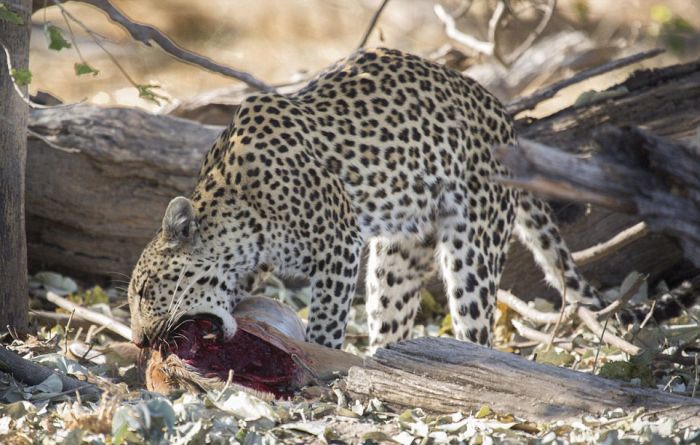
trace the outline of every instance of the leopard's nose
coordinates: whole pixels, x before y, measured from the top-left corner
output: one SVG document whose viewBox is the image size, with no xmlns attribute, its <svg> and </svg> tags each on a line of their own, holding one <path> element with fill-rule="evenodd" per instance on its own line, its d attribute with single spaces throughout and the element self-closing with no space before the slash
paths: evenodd
<svg viewBox="0 0 700 445">
<path fill-rule="evenodd" d="M 141 335 L 137 336 L 136 335 L 132 335 L 132 341 L 136 346 L 140 348 L 144 348 L 149 347 L 149 343 L 148 339 L 145 335 Z"/>
<path fill-rule="evenodd" d="M 132 324 L 132 342 L 140 348 L 145 348 L 150 346 L 150 342 L 144 330 L 137 326 L 139 325 Z"/>
</svg>

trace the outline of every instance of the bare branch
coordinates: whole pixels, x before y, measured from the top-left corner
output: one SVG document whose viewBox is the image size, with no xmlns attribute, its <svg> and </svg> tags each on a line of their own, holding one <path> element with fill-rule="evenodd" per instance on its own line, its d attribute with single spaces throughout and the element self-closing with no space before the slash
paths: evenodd
<svg viewBox="0 0 700 445">
<path fill-rule="evenodd" d="M 267 92 L 274 91 L 273 87 L 265 83 L 248 73 L 234 69 L 228 66 L 220 64 L 202 55 L 191 52 L 179 46 L 157 29 L 151 26 L 134 22 L 115 7 L 107 0 L 72 0 L 92 5 L 108 15 L 111 20 L 120 25 L 130 34 L 133 39 L 142 43 L 147 46 L 151 46 L 151 42 L 155 43 L 166 52 L 180 60 L 203 68 L 209 71 L 221 74 L 241 81 L 255 89 Z M 58 4 L 57 0 L 53 2 Z"/>
<path fill-rule="evenodd" d="M 52 148 L 68 153 L 80 153 L 81 151 L 80 149 L 64 147 L 59 145 L 52 141 L 46 136 L 40 134 L 34 131 L 28 127 L 27 132 L 29 136 L 34 137 L 42 141 Z"/>
<path fill-rule="evenodd" d="M 458 30 L 454 19 L 441 5 L 437 4 L 434 7 L 434 12 L 440 21 L 444 24 L 446 33 L 450 38 L 463 45 L 483 54 L 489 55 L 493 55 L 494 51 L 494 46 L 493 42 L 487 42 L 479 40 Z"/>
<path fill-rule="evenodd" d="M 377 23 L 379 18 L 387 4 L 388 4 L 389 0 L 383 0 L 379 8 L 375 11 L 365 32 L 357 48 L 358 49 L 363 48 L 366 44 L 371 34 Z"/>
<path fill-rule="evenodd" d="M 105 315 L 95 312 L 80 306 L 50 291 L 46 293 L 46 299 L 58 306 L 68 311 L 74 311 L 74 316 L 105 327 L 115 333 L 123 337 L 128 340 L 131 340 L 131 330 L 129 327 L 114 319 Z"/>
<path fill-rule="evenodd" d="M 642 52 L 626 57 L 608 62 L 604 64 L 582 71 L 571 77 L 557 82 L 534 93 L 528 96 L 511 101 L 507 106 L 508 112 L 512 115 L 516 115 L 524 111 L 532 109 L 539 103 L 552 97 L 561 90 L 567 87 L 599 75 L 636 63 L 643 60 L 655 57 L 665 52 L 664 49 L 658 48 L 651 50 Z"/>
<path fill-rule="evenodd" d="M 510 320 L 519 335 L 527 339 L 535 341 L 541 344 L 553 344 L 564 349 L 569 351 L 573 349 L 573 345 L 571 341 L 559 338 L 555 338 L 550 334 L 545 333 L 533 328 L 529 327 L 517 320 Z"/>
<path fill-rule="evenodd" d="M 618 348 L 624 352 L 631 355 L 638 355 L 642 350 L 638 347 L 604 329 L 604 328 L 599 322 L 595 313 L 584 307 L 578 307 L 577 314 L 581 320 L 594 334 L 602 339 L 602 341 Z"/>
<path fill-rule="evenodd" d="M 542 11 L 543 15 L 536 27 L 517 48 L 507 55 L 501 57 L 506 66 L 509 66 L 522 56 L 542 34 L 549 23 L 550 22 L 557 4 L 557 0 L 549 0 L 547 4 L 539 7 Z M 507 2 L 503 1 L 502 3 L 507 6 Z"/>
<path fill-rule="evenodd" d="M 559 318 L 559 313 L 542 312 L 529 306 L 529 305 L 519 298 L 507 291 L 499 289 L 497 295 L 497 299 L 504 304 L 527 319 L 542 324 L 549 324 L 556 323 Z"/>
<path fill-rule="evenodd" d="M 580 266 L 592 263 L 618 251 L 629 244 L 637 240 L 646 236 L 649 232 L 648 226 L 643 221 L 622 231 L 609 240 L 595 245 L 586 249 L 572 253 L 573 260 Z"/>
<path fill-rule="evenodd" d="M 500 63 L 507 66 L 505 59 L 500 55 L 500 47 L 498 39 L 497 32 L 502 21 L 506 10 L 506 6 L 504 1 L 498 1 L 496 7 L 489 21 L 488 37 L 493 46 L 492 47 L 492 56 Z"/>
<path fill-rule="evenodd" d="M 543 15 L 536 27 L 515 50 L 506 55 L 501 54 L 498 38 L 498 30 L 507 13 L 511 13 L 512 9 L 506 0 L 497 1 L 496 7 L 489 21 L 488 32 L 488 41 L 482 41 L 459 30 L 456 25 L 455 18 L 451 15 L 439 4 L 434 5 L 434 12 L 445 27 L 446 34 L 452 39 L 461 44 L 478 52 L 492 57 L 505 66 L 509 66 L 513 63 L 537 40 L 551 20 L 556 6 L 556 0 L 548 0 L 547 5 L 537 6 L 543 11 Z"/>
</svg>

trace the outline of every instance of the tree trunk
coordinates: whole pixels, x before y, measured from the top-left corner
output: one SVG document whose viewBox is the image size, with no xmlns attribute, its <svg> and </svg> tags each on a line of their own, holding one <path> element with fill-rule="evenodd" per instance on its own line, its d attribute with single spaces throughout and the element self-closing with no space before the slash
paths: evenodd
<svg viewBox="0 0 700 445">
<path fill-rule="evenodd" d="M 647 415 L 659 414 L 677 419 L 680 427 L 700 427 L 700 400 L 633 386 L 629 384 L 563 368 L 533 362 L 518 356 L 467 343 L 445 338 L 425 337 L 400 343 L 379 350 L 372 359 L 366 359 L 364 367 L 352 367 L 345 381 L 349 392 L 368 397 L 377 397 L 386 402 L 404 407 L 419 407 L 432 412 L 449 413 L 457 411 L 474 411 L 486 404 L 498 413 L 511 413 L 531 421 L 544 422 L 555 420 L 580 421 L 581 416 L 599 413 L 607 409 L 623 408 L 627 410 L 645 409 Z"/>
<path fill-rule="evenodd" d="M 0 20 L 0 40 L 9 54 L 2 54 L 3 61 L 0 65 L 0 107 L 2 107 L 2 117 L 0 121 L 0 331 L 4 331 L 6 327 L 25 328 L 27 321 L 28 302 L 27 293 L 27 262 L 24 205 L 26 148 L 27 142 L 28 106 L 15 90 L 7 62 L 9 56 L 14 69 L 28 68 L 31 4 L 31 0 L 10 0 L 3 2 L 8 10 L 17 14 L 24 22 L 20 25 L 4 20 Z M 21 88 L 23 94 L 27 95 L 26 88 Z"/>
</svg>

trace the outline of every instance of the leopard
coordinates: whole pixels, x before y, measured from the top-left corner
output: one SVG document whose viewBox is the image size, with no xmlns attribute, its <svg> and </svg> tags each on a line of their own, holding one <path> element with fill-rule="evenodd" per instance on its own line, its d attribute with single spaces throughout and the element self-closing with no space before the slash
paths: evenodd
<svg viewBox="0 0 700 445">
<path fill-rule="evenodd" d="M 491 345 L 496 296 L 511 239 L 516 237 L 531 251 L 547 282 L 569 301 L 597 308 L 603 304 L 598 291 L 584 279 L 561 235 L 547 203 L 528 192 L 506 185 L 510 172 L 492 153 L 492 147 L 518 144 L 513 120 L 502 103 L 474 79 L 427 59 L 394 49 L 374 48 L 357 51 L 318 74 L 303 87 L 292 93 L 260 92 L 246 97 L 205 157 L 192 195 L 175 197 L 166 208 L 160 228 L 143 251 L 133 271 L 128 290 L 133 341 L 142 346 L 157 342 L 187 317 L 211 316 L 220 335 L 228 341 L 238 328 L 232 313 L 238 303 L 251 295 L 251 284 L 262 270 L 282 276 L 306 276 L 312 292 L 305 339 L 332 348 L 342 347 L 364 250 L 366 256 L 365 301 L 371 351 L 409 337 L 421 303 L 421 290 L 433 273 L 441 274 L 455 338 L 486 346 Z"/>
</svg>

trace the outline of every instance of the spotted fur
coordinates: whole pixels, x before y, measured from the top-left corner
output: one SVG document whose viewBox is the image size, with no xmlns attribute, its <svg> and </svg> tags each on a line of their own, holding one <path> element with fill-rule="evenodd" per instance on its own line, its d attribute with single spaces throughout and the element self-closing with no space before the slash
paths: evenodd
<svg viewBox="0 0 700 445">
<path fill-rule="evenodd" d="M 601 303 L 595 290 L 581 278 L 544 202 L 491 180 L 493 176 L 508 176 L 508 171 L 492 157 L 490 148 L 494 145 L 515 143 L 512 121 L 499 101 L 473 80 L 437 64 L 395 50 L 377 49 L 360 51 L 325 71 L 300 91 L 292 95 L 256 94 L 247 98 L 205 159 L 196 188 L 190 198 L 176 198 L 167 209 L 162 229 L 144 251 L 136 267 L 129 290 L 134 336 L 138 344 L 154 340 L 183 315 L 207 313 L 221 318 L 226 337 L 236 332 L 231 310 L 247 293 L 251 277 L 263 268 L 282 274 L 309 276 L 313 294 L 307 330 L 307 340 L 334 347 L 342 346 L 349 307 L 354 294 L 362 246 L 368 241 L 367 302 L 371 346 L 375 347 L 407 337 L 419 306 L 419 290 L 433 270 L 439 270 L 444 280 L 456 337 L 486 345 L 490 343 L 495 298 L 512 231 L 530 248 L 550 283 L 570 300 L 595 305 Z"/>
</svg>

